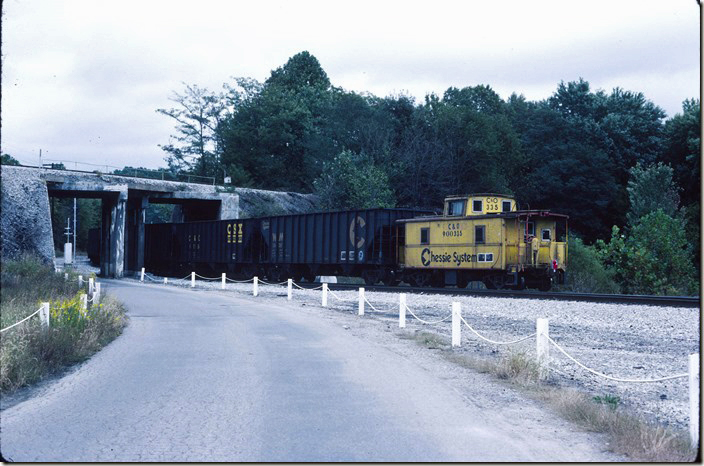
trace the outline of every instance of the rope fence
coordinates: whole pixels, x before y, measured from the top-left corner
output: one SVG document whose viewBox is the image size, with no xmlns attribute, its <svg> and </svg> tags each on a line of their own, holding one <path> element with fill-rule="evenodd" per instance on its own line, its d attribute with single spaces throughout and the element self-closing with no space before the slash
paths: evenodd
<svg viewBox="0 0 704 466">
<path fill-rule="evenodd" d="M 610 376 L 592 369 L 583 364 L 570 355 L 551 338 L 547 337 L 550 342 L 565 356 L 580 367 L 593 374 L 612 381 L 627 383 L 651 383 L 688 377 L 689 373 L 685 373 L 669 376 L 653 379 L 629 379 Z"/>
<path fill-rule="evenodd" d="M 44 308 L 39 308 L 39 309 L 30 315 L 20 321 L 1 330 L 0 329 L 0 333 L 3 332 L 7 331 L 25 322 L 36 315 L 40 313 L 43 309 Z"/>
<path fill-rule="evenodd" d="M 515 344 L 535 337 L 538 334 L 535 332 L 525 337 L 520 338 L 515 340 L 502 342 L 489 339 L 483 336 L 468 324 L 464 317 L 460 316 L 461 320 L 469 330 L 473 332 L 476 336 L 485 341 L 492 344 L 499 345 L 506 345 Z"/>
<path fill-rule="evenodd" d="M 435 321 L 427 321 L 418 317 L 406 304 L 405 308 L 414 318 L 422 323 L 429 325 L 436 325 L 443 322 L 447 321 L 448 319 L 452 317 L 452 313 L 442 319 Z"/>
<path fill-rule="evenodd" d="M 480 340 L 493 345 L 509 345 L 516 344 L 536 338 L 536 357 L 539 370 L 539 379 L 546 380 L 550 370 L 560 373 L 559 369 L 550 367 L 549 349 L 551 345 L 572 362 L 589 373 L 615 382 L 628 383 L 655 383 L 688 377 L 690 388 L 690 431 L 693 440 L 698 443 L 699 355 L 690 355 L 689 372 L 651 379 L 634 379 L 611 376 L 590 368 L 572 356 L 549 336 L 548 319 L 536 319 L 536 332 L 522 337 L 506 341 L 499 341 L 488 338 L 472 327 L 462 315 L 460 302 L 452 302 L 452 313 L 438 320 L 426 320 L 420 317 L 406 304 L 406 293 L 399 293 L 399 328 L 406 328 L 406 312 L 421 323 L 427 325 L 439 325 L 451 319 L 452 348 L 461 346 L 461 323 Z M 322 290 L 322 307 L 328 307 L 328 295 L 343 303 L 351 303 L 358 300 L 360 317 L 364 315 L 365 305 L 375 312 L 381 314 L 393 313 L 395 308 L 381 309 L 374 306 L 366 296 L 364 288 L 360 287 L 358 299 L 347 299 L 330 290 L 326 282 L 315 288 L 304 288 L 290 279 L 279 283 L 270 283 L 256 277 L 246 280 L 231 280 L 223 273 L 221 278 L 205 277 L 194 272 L 177 281 L 183 281 L 191 277 L 191 287 L 195 287 L 196 277 L 207 281 L 222 280 L 222 290 L 227 282 L 236 283 L 253 283 L 252 293 L 255 298 L 258 294 L 258 285 L 277 286 L 287 285 L 288 289 L 287 299 L 291 301 L 293 288 L 312 291 Z M 8 330 L 40 312 L 38 311 L 20 322 L 1 331 Z M 146 275 L 151 282 L 157 280 Z M 141 281 L 144 281 L 144 268 Z"/>
</svg>

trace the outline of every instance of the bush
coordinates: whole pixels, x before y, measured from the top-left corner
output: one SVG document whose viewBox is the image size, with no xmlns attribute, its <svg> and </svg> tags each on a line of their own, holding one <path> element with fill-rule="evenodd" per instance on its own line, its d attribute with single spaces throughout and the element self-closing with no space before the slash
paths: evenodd
<svg viewBox="0 0 704 466">
<path fill-rule="evenodd" d="M 568 282 L 563 289 L 574 292 L 597 293 L 618 293 L 620 288 L 618 286 L 599 260 L 597 253 L 594 247 L 585 245 L 579 237 L 571 237 L 569 245 L 569 255 Z"/>
<path fill-rule="evenodd" d="M 2 294 L 0 302 L 2 328 L 6 328 L 36 311 L 40 306 L 40 302 L 50 302 L 50 327 L 47 331 L 36 316 L 20 325 L 4 332 L 0 341 L 0 391 L 5 392 L 37 382 L 46 376 L 72 364 L 85 360 L 119 335 L 126 324 L 124 310 L 120 303 L 109 297 L 104 297 L 103 302 L 85 311 L 81 311 L 81 296 L 86 293 L 78 288 L 76 274 L 70 273 L 70 280 L 65 280 L 63 274 L 54 272 L 53 268 L 43 263 L 37 258 L 27 256 L 18 261 L 7 262 L 2 269 Z"/>
</svg>

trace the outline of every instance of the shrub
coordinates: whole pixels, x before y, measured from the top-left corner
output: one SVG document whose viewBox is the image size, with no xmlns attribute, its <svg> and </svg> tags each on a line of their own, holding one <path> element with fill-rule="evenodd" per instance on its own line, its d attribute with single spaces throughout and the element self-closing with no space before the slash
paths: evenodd
<svg viewBox="0 0 704 466">
<path fill-rule="evenodd" d="M 119 335 L 126 324 L 123 306 L 109 296 L 104 298 L 102 303 L 91 307 L 86 311 L 81 310 L 81 296 L 86 293 L 78 289 L 76 274 L 70 272 L 70 280 L 65 280 L 62 273 L 55 273 L 52 267 L 43 263 L 37 258 L 26 256 L 19 260 L 4 264 L 2 272 L 1 321 L 3 329 L 31 314 L 40 307 L 40 302 L 50 302 L 50 327 L 47 331 L 36 317 L 2 333 L 0 340 L 0 391 L 6 392 L 38 381 L 44 377 L 69 365 L 85 360 Z"/>
</svg>

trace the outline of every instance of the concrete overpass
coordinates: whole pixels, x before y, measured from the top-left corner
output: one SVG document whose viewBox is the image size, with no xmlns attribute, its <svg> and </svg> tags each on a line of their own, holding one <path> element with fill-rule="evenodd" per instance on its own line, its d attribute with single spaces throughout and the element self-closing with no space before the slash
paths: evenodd
<svg viewBox="0 0 704 466">
<path fill-rule="evenodd" d="M 135 271 L 142 268 L 144 260 L 144 235 L 145 209 L 151 203 L 168 203 L 180 205 L 180 221 L 234 219 L 239 217 L 239 194 L 232 188 L 95 173 L 2 165 L 2 212 L 0 224 L 2 260 L 18 256 L 23 251 L 35 252 L 49 261 L 54 259 L 53 237 L 49 204 L 49 197 L 99 198 L 102 202 L 102 226 L 101 275 L 107 277 L 122 277 L 127 270 Z"/>
</svg>

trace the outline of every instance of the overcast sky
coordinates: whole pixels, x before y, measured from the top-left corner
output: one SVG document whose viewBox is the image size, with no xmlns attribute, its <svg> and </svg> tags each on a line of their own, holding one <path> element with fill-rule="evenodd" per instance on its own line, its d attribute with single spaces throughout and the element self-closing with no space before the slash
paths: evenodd
<svg viewBox="0 0 704 466">
<path fill-rule="evenodd" d="M 611 91 L 616 86 L 641 93 L 671 116 L 680 112 L 683 99 L 699 97 L 700 69 L 700 10 L 696 0 L 465 1 L 290 1 L 3 0 L 2 55 L 1 149 L 26 164 L 38 165 L 40 148 L 44 158 L 116 166 L 166 167 L 160 144 L 167 144 L 175 123 L 154 110 L 173 106 L 169 99 L 173 91 L 182 91 L 184 82 L 217 91 L 233 77 L 251 77 L 261 81 L 295 54 L 306 49 L 318 59 L 334 86 L 382 96 L 401 93 L 412 94 L 419 103 L 430 91 L 441 95 L 447 88 L 489 84 L 504 100 L 514 92 L 534 101 L 550 97 L 560 81 L 588 80 L 593 90 Z"/>
</svg>

